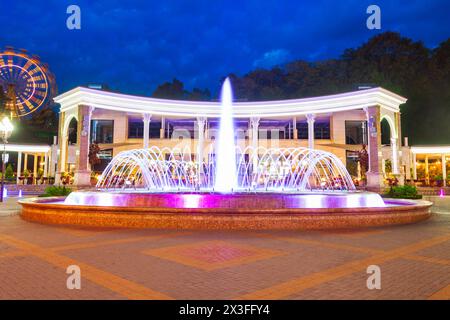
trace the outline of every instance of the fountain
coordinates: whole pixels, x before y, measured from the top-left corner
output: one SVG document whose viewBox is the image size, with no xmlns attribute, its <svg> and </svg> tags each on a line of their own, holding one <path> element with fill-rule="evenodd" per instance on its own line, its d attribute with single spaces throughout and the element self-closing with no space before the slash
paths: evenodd
<svg viewBox="0 0 450 320">
<path fill-rule="evenodd" d="M 318 229 L 354 227 L 409 223 L 429 218 L 431 203 L 424 201 L 384 200 L 376 193 L 357 191 L 343 163 L 333 153 L 305 148 L 240 148 L 235 144 L 232 103 L 232 93 L 230 81 L 226 78 L 221 91 L 222 111 L 216 152 L 212 145 L 208 151 L 206 159 L 193 159 L 190 148 L 160 148 L 153 146 L 149 148 L 124 151 L 115 156 L 99 178 L 95 191 L 74 191 L 66 199 L 54 198 L 47 199 L 37 198 L 20 200 L 23 218 L 39 222 L 104 226 L 161 228 L 252 229 Z M 246 155 L 257 155 L 257 161 L 250 160 Z"/>
<path fill-rule="evenodd" d="M 236 161 L 236 153 L 234 137 L 235 136 L 234 129 L 232 109 L 232 96 L 231 85 L 228 77 L 223 84 L 221 97 L 222 105 L 221 119 L 219 131 L 217 158 L 217 168 L 221 168 L 221 170 L 215 170 L 216 179 L 214 185 L 215 191 L 226 192 L 232 192 L 237 186 Z"/>
</svg>

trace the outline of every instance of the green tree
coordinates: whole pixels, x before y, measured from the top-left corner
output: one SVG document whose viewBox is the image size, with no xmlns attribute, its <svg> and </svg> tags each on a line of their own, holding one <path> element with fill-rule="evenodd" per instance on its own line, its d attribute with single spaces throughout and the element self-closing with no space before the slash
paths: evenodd
<svg viewBox="0 0 450 320">
<path fill-rule="evenodd" d="M 211 100 L 211 94 L 209 90 L 208 89 L 204 89 L 194 88 L 191 92 L 187 94 L 187 100 L 198 101 L 207 101 Z"/>
<path fill-rule="evenodd" d="M 26 119 L 27 125 L 31 125 L 41 129 L 50 130 L 56 134 L 58 127 L 58 116 L 56 112 L 49 106 L 45 107 L 32 113 L 30 118 Z"/>
<path fill-rule="evenodd" d="M 5 177 L 8 181 L 9 180 L 13 179 L 14 175 L 14 171 L 12 165 L 10 164 L 8 164 L 5 170 Z"/>
<path fill-rule="evenodd" d="M 174 78 L 172 82 L 166 82 L 163 84 L 158 86 L 154 92 L 153 92 L 152 96 L 156 98 L 184 100 L 187 96 L 187 92 L 184 88 L 184 84 L 180 81 Z"/>
</svg>

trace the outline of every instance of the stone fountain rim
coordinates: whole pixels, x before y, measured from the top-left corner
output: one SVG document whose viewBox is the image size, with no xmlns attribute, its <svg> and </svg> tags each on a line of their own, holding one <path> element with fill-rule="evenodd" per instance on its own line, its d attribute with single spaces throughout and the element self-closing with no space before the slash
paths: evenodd
<svg viewBox="0 0 450 320">
<path fill-rule="evenodd" d="M 63 225 L 83 227 L 99 227 L 183 230 L 283 230 L 324 230 L 389 226 L 414 223 L 428 219 L 432 214 L 430 208 L 433 203 L 422 200 L 410 200 L 401 202 L 408 205 L 402 205 L 394 207 L 374 208 L 340 208 L 332 210 L 325 208 L 321 209 L 283 210 L 259 210 L 254 208 L 251 212 L 248 208 L 243 211 L 235 208 L 226 210 L 196 209 L 179 209 L 161 210 L 164 208 L 120 207 L 104 207 L 56 204 L 47 202 L 63 201 L 65 197 L 54 197 L 50 198 L 29 198 L 18 201 L 22 206 L 21 218 L 27 221 L 57 225 Z"/>
<path fill-rule="evenodd" d="M 430 201 L 422 200 L 402 199 L 384 198 L 385 203 L 395 205 L 386 207 L 364 207 L 342 208 L 279 208 L 271 209 L 249 208 L 228 208 L 224 207 L 220 208 L 186 208 L 164 207 L 142 207 L 108 206 L 86 205 L 72 205 L 62 203 L 67 197 L 34 197 L 19 200 L 18 203 L 23 207 L 38 207 L 41 209 L 63 209 L 74 211 L 91 210 L 95 210 L 99 212 L 118 212 L 116 213 L 130 212 L 138 214 L 190 214 L 194 213 L 199 214 L 225 214 L 229 215 L 254 214 L 263 214 L 306 215 L 335 215 L 335 213 L 356 215 L 375 214 L 382 212 L 385 214 L 394 214 L 399 212 L 412 211 L 418 211 L 428 209 L 434 204 Z"/>
</svg>

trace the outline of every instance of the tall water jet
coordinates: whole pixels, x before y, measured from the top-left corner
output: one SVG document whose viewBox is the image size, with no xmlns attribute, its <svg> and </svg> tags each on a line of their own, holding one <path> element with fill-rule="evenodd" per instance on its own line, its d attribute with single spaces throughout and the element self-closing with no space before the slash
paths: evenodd
<svg viewBox="0 0 450 320">
<path fill-rule="evenodd" d="M 214 187 L 215 190 L 221 192 L 230 192 L 236 189 L 237 185 L 236 154 L 236 150 L 234 138 L 235 135 L 234 128 L 232 106 L 232 93 L 231 84 L 229 78 L 226 78 L 222 86 L 221 95 L 221 114 L 216 156 L 216 175 Z"/>
</svg>

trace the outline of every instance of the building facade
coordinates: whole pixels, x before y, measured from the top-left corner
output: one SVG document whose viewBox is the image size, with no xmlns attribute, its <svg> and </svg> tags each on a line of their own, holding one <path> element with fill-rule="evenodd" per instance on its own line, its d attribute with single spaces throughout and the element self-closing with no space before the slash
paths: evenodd
<svg viewBox="0 0 450 320">
<path fill-rule="evenodd" d="M 410 178 L 411 159 L 403 156 L 402 143 L 399 106 L 406 102 L 405 98 L 382 88 L 379 87 L 333 95 L 301 99 L 257 102 L 234 102 L 233 109 L 237 144 L 243 147 L 308 147 L 328 151 L 338 156 L 356 178 L 362 176 L 357 159 L 358 153 L 366 144 L 369 158 L 367 177 L 367 187 L 375 189 L 381 188 L 384 182 L 386 162 L 390 162 L 390 172 L 401 181 Z M 75 185 L 89 185 L 92 170 L 101 170 L 111 158 L 121 151 L 152 146 L 161 148 L 189 147 L 195 159 L 205 159 L 215 140 L 218 131 L 220 112 L 220 102 L 180 101 L 128 95 L 82 87 L 78 87 L 58 96 L 54 100 L 61 105 L 60 113 L 55 181 L 58 183 L 62 173 L 73 172 Z M 102 163 L 91 168 L 88 161 L 89 147 L 94 141 L 101 149 L 99 155 Z M 382 145 L 381 121 L 388 125 L 388 145 Z"/>
</svg>

